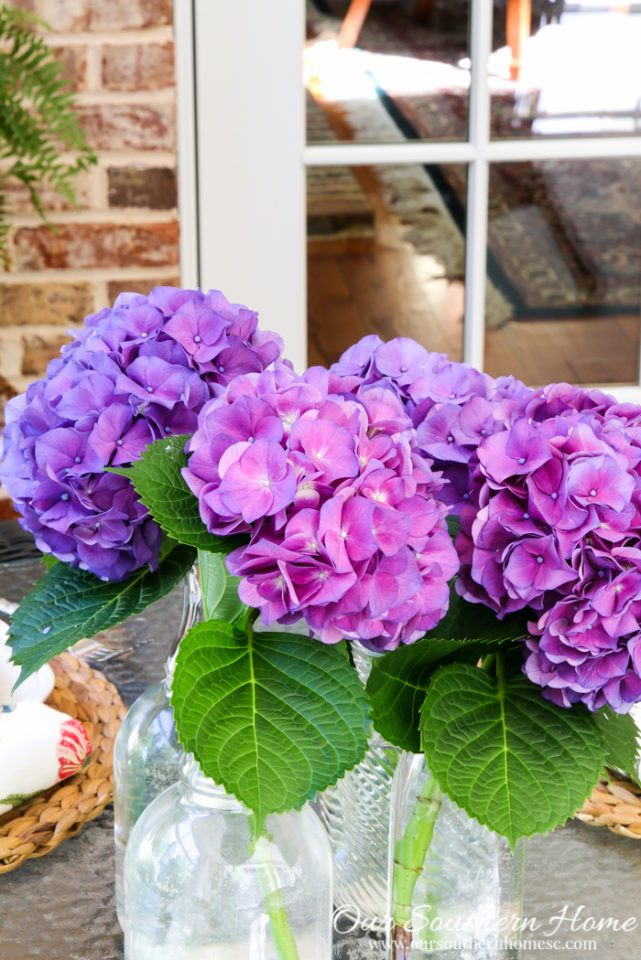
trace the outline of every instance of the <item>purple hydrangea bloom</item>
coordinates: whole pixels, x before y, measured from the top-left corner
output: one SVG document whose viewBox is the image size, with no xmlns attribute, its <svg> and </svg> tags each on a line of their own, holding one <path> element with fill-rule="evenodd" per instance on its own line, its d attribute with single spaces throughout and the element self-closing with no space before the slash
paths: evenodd
<svg viewBox="0 0 641 960">
<path fill-rule="evenodd" d="M 579 700 L 593 710 L 605 705 L 624 713 L 641 697 L 640 631 L 641 600 L 641 410 L 598 392 L 556 383 L 537 391 L 517 391 L 502 403 L 499 415 L 500 430 L 482 440 L 470 465 L 468 505 L 461 511 L 461 530 L 456 542 L 462 566 L 456 589 L 468 600 L 491 606 L 500 615 L 529 606 L 536 614 L 526 641 L 525 674 L 543 687 L 545 696 L 566 707 Z"/>
<path fill-rule="evenodd" d="M 201 410 L 197 431 L 189 443 L 190 459 L 183 476 L 199 500 L 201 516 L 210 531 L 220 534 L 247 532 L 251 542 L 231 553 L 228 559 L 229 571 L 242 579 L 238 593 L 246 604 L 260 609 L 264 622 L 290 623 L 305 617 L 313 635 L 330 644 L 345 638 L 359 640 L 374 649 L 394 649 L 400 642 L 411 643 L 437 624 L 448 608 L 448 583 L 459 563 L 445 524 L 446 506 L 436 498 L 444 483 L 417 447 L 416 433 L 397 393 L 388 385 L 365 385 L 355 380 L 355 390 L 347 389 L 345 380 L 314 367 L 300 377 L 282 363 L 272 369 L 239 378 Z M 390 355 L 390 366 L 400 359 Z"/>
<path fill-rule="evenodd" d="M 126 466 L 137 460 L 148 443 L 163 436 L 194 432 L 202 406 L 224 390 L 235 374 L 262 371 L 281 355 L 282 343 L 277 335 L 257 331 L 257 313 L 230 302 L 219 292 L 157 287 L 147 297 L 134 293 L 121 293 L 112 307 L 86 318 L 84 327 L 48 367 L 46 377 L 7 404 L 0 479 L 22 517 L 22 526 L 34 534 L 39 549 L 107 580 L 119 580 L 144 563 L 155 569 L 162 532 L 139 501 L 128 479 L 103 472 L 106 466 Z"/>
<path fill-rule="evenodd" d="M 605 704 L 622 713 L 641 698 L 641 465 L 641 409 L 599 392 L 561 383 L 534 390 L 511 378 L 493 378 L 401 339 L 384 345 L 377 337 L 368 337 L 350 349 L 332 369 L 332 375 L 352 389 L 384 383 L 396 392 L 415 425 L 419 447 L 449 481 L 438 496 L 455 507 L 462 522 L 456 545 L 462 566 L 456 588 L 468 601 L 486 603 L 500 616 L 525 607 L 533 611 L 523 671 L 544 689 L 544 695 L 567 707 L 579 700 L 594 710 Z"/>
<path fill-rule="evenodd" d="M 445 354 L 431 353 L 409 338 L 397 338 L 386 343 L 373 335 L 364 338 L 348 350 L 330 369 L 335 389 L 354 389 L 357 385 L 372 388 L 383 385 L 397 394 L 417 431 L 417 442 L 421 451 L 432 460 L 448 482 L 440 496 L 458 512 L 468 500 L 470 489 L 470 465 L 479 444 L 485 437 L 503 429 L 503 405 L 513 395 L 533 394 L 521 382 L 509 377 L 494 379 L 467 364 L 449 360 Z"/>
</svg>

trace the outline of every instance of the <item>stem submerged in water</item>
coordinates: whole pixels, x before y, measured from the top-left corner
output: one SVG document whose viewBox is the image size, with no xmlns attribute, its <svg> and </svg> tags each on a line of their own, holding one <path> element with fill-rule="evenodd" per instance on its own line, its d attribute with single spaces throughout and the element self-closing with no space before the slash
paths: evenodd
<svg viewBox="0 0 641 960">
<path fill-rule="evenodd" d="M 279 960 L 300 960 L 295 940 L 278 885 L 276 872 L 272 863 L 268 840 L 264 837 L 260 837 L 256 842 L 256 852 L 260 851 L 261 858 L 260 883 L 271 932 Z"/>
<path fill-rule="evenodd" d="M 443 792 L 436 781 L 428 776 L 417 800 L 403 835 L 396 845 L 393 875 L 393 907 L 392 960 L 406 960 L 410 957 L 412 941 L 411 925 L 413 892 L 422 870 L 432 837 L 436 820 L 441 806 Z"/>
</svg>

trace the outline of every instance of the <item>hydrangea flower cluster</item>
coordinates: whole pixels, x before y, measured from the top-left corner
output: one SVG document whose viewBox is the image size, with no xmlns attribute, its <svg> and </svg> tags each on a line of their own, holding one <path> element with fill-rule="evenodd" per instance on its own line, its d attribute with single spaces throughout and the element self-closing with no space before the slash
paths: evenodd
<svg viewBox="0 0 641 960">
<path fill-rule="evenodd" d="M 501 404 L 510 397 L 527 389 L 521 382 L 509 376 L 495 379 L 467 364 L 449 360 L 445 354 L 429 352 L 410 338 L 397 338 L 385 343 L 378 336 L 372 335 L 364 338 L 348 350 L 330 370 L 349 389 L 354 389 L 356 385 L 373 384 L 390 386 L 400 398 L 417 432 L 417 443 L 422 452 L 431 458 L 448 481 L 441 494 L 442 499 L 458 511 L 469 500 L 469 481 L 471 465 L 477 446 L 485 437 L 503 429 Z"/>
<path fill-rule="evenodd" d="M 188 446 L 191 455 L 184 476 L 199 500 L 201 516 L 209 530 L 219 534 L 249 532 L 251 542 L 228 555 L 228 570 L 242 579 L 238 593 L 246 604 L 260 609 L 265 623 L 307 621 L 313 635 L 328 643 L 357 638 L 373 649 L 391 649 L 417 639 L 440 620 L 449 605 L 448 583 L 459 563 L 445 524 L 446 507 L 436 499 L 443 481 L 417 449 L 412 423 L 393 389 L 360 385 L 352 392 L 335 393 L 339 379 L 318 367 L 299 377 L 281 363 L 272 370 L 235 379 L 224 394 L 208 402 L 200 413 L 198 429 Z"/>
<path fill-rule="evenodd" d="M 489 605 L 500 615 L 527 607 L 540 613 L 530 627 L 524 671 L 529 678 L 544 687 L 545 695 L 564 707 L 581 700 L 593 711 L 606 704 L 618 712 L 626 712 L 641 694 L 641 411 L 598 392 L 557 384 L 538 391 L 519 391 L 502 406 L 504 428 L 481 441 L 472 471 L 470 504 L 461 511 L 461 531 L 456 541 L 462 564 L 458 587 L 464 598 Z"/>
<path fill-rule="evenodd" d="M 104 471 L 106 466 L 126 466 L 135 461 L 150 442 L 166 435 L 194 432 L 199 412 L 207 400 L 220 393 L 236 374 L 262 370 L 280 355 L 283 344 L 276 335 L 257 331 L 257 313 L 229 301 L 220 293 L 157 287 L 147 296 L 123 292 L 112 307 L 87 318 L 84 327 L 48 367 L 46 376 L 7 404 L 0 478 L 22 517 L 22 526 L 33 533 L 39 549 L 73 565 L 91 571 L 103 579 L 118 580 L 144 564 L 157 565 L 161 533 L 127 479 Z"/>
</svg>

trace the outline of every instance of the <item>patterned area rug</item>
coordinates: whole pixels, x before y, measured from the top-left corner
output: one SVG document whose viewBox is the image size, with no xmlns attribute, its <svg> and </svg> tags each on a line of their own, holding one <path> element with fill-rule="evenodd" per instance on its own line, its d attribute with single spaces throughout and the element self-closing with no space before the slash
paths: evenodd
<svg viewBox="0 0 641 960">
<path fill-rule="evenodd" d="M 639 312 L 641 276 L 641 159 L 621 158 L 495 164 L 491 169 L 488 244 L 488 273 L 491 289 L 505 304 L 494 319 L 567 318 Z M 466 35 L 467 4 L 450 2 L 447 16 L 460 18 L 453 32 L 445 21 L 444 4 L 436 0 L 434 22 L 416 23 L 396 5 L 374 1 L 359 38 L 359 48 L 374 55 L 367 58 L 367 69 L 381 105 L 403 139 L 460 140 L 467 136 L 467 91 L 463 84 L 454 84 L 419 95 L 395 90 L 385 58 L 397 56 L 455 64 L 466 52 L 448 37 Z M 424 168 L 460 233 L 464 233 L 466 178 L 464 165 Z M 494 137 L 527 135 L 530 120 L 521 116 L 509 84 L 493 98 L 492 131 Z M 357 140 L 381 139 L 366 126 L 373 105 L 353 99 L 344 101 L 343 110 Z M 316 0 L 310 15 L 318 31 L 337 30 L 346 5 L 340 0 Z M 410 224 L 413 242 L 421 243 L 419 222 Z M 395 191 L 402 190 L 402 177 L 396 176 Z M 495 30 L 501 19 L 495 15 Z"/>
</svg>

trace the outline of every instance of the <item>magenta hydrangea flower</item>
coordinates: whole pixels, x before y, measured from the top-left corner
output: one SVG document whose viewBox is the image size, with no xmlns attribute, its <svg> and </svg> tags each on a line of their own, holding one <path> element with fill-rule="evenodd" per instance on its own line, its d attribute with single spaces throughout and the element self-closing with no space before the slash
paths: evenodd
<svg viewBox="0 0 641 960">
<path fill-rule="evenodd" d="M 387 384 L 399 397 L 415 425 L 419 447 L 450 482 L 438 495 L 458 511 L 462 526 L 456 544 L 462 567 L 456 587 L 467 600 L 486 604 L 501 616 L 518 609 L 533 609 L 532 636 L 525 638 L 525 675 L 543 687 L 546 696 L 567 707 L 579 700 L 594 710 L 605 704 L 622 713 L 641 698 L 641 593 L 638 588 L 641 571 L 641 410 L 597 391 L 557 383 L 536 391 L 511 378 L 494 379 L 402 339 L 385 344 L 376 337 L 368 337 L 347 351 L 331 371 L 344 385 Z"/>
<path fill-rule="evenodd" d="M 401 401 L 417 432 L 417 443 L 421 451 L 433 461 L 448 482 L 439 495 L 458 512 L 470 498 L 470 463 L 480 442 L 486 437 L 503 429 L 503 405 L 514 394 L 521 396 L 527 390 L 521 382 L 509 377 L 495 379 L 478 371 L 468 364 L 452 361 L 444 354 L 429 352 L 410 338 L 396 338 L 386 343 L 373 335 L 364 338 L 348 350 L 330 369 L 334 389 L 353 389 L 358 385 L 382 385 L 394 391 Z"/>
<path fill-rule="evenodd" d="M 444 481 L 418 449 L 412 422 L 395 391 L 386 386 L 358 384 L 352 392 L 341 379 L 315 367 L 298 377 L 282 363 L 270 370 L 237 378 L 223 394 L 209 401 L 200 412 L 197 431 L 187 446 L 191 457 L 183 475 L 199 500 L 201 516 L 209 530 L 220 535 L 240 531 L 251 535 L 249 544 L 229 554 L 228 569 L 242 580 L 238 591 L 244 603 L 260 609 L 264 622 L 291 623 L 305 617 L 313 635 L 330 644 L 345 638 L 359 640 L 374 649 L 394 649 L 400 642 L 411 643 L 437 624 L 448 608 L 448 583 L 459 565 L 445 522 L 447 508 L 437 498 Z"/>
<path fill-rule="evenodd" d="M 503 403 L 500 410 L 501 430 L 482 440 L 471 463 L 469 503 L 461 512 L 461 530 L 456 541 L 462 567 L 456 588 L 466 599 L 491 606 L 500 615 L 527 607 L 534 611 L 526 646 L 525 674 L 543 687 L 545 696 L 566 707 L 579 700 L 593 710 L 605 705 L 624 713 L 641 697 L 640 619 L 641 603 L 641 409 L 621 404 L 601 393 L 558 383 L 537 391 L 522 390 Z"/>
<path fill-rule="evenodd" d="M 280 356 L 283 342 L 274 334 L 257 331 L 257 313 L 237 304 L 230 304 L 220 292 L 157 287 L 147 297 L 133 293 L 120 294 L 113 306 L 85 319 L 85 326 L 48 366 L 46 377 L 6 405 L 0 480 L 21 515 L 22 526 L 33 533 L 39 549 L 107 580 L 119 580 L 144 564 L 156 568 L 161 534 L 126 478 L 104 472 L 106 466 L 126 466 L 137 460 L 148 443 L 165 435 L 191 433 L 196 429 L 199 412 L 207 401 L 221 393 L 236 374 L 260 372 Z"/>
</svg>

